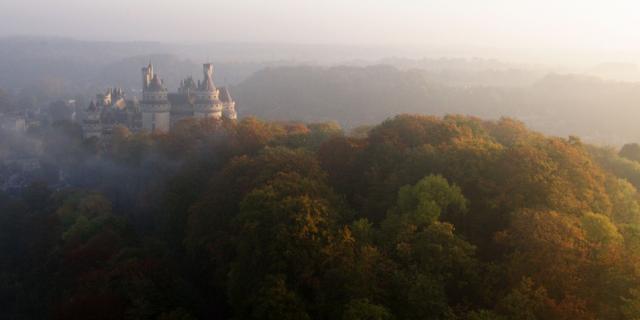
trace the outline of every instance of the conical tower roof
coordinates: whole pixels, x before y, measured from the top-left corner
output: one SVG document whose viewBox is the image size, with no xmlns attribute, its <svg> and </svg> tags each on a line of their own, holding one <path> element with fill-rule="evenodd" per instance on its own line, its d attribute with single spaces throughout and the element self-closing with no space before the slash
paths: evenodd
<svg viewBox="0 0 640 320">
<path fill-rule="evenodd" d="M 232 102 L 233 100 L 227 87 L 223 87 L 219 89 L 220 94 L 219 97 L 220 101 L 225 102 Z"/>
<path fill-rule="evenodd" d="M 156 91 L 160 91 L 164 90 L 164 88 L 160 79 L 157 74 L 155 74 L 149 86 L 149 90 Z"/>
</svg>

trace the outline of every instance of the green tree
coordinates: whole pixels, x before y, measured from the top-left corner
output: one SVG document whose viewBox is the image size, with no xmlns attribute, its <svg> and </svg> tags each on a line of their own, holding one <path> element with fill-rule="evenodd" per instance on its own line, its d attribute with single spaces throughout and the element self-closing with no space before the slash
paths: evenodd
<svg viewBox="0 0 640 320">
<path fill-rule="evenodd" d="M 428 176 L 413 186 L 403 187 L 398 194 L 397 205 L 391 210 L 381 226 L 381 243 L 396 265 L 391 277 L 392 286 L 390 294 L 395 295 L 391 303 L 391 311 L 401 318 L 442 318 L 450 315 L 452 306 L 465 292 L 470 296 L 474 295 L 471 283 L 475 280 L 474 270 L 476 262 L 473 256 L 474 247 L 454 234 L 454 227 L 450 224 L 437 221 L 441 213 L 462 212 L 466 211 L 466 201 L 457 187 L 449 185 L 442 177 Z"/>
<path fill-rule="evenodd" d="M 342 317 L 342 320 L 391 320 L 395 318 L 392 315 L 385 307 L 378 305 L 372 304 L 366 299 L 356 299 L 349 302 Z"/>
<path fill-rule="evenodd" d="M 304 177 L 299 174 L 281 172 L 261 186 L 248 193 L 241 204 L 237 222 L 241 236 L 236 239 L 237 255 L 230 270 L 229 290 L 231 302 L 238 315 L 254 315 L 260 307 L 260 296 L 256 296 L 254 289 L 255 283 L 260 283 L 280 274 L 286 275 L 287 285 L 296 297 L 301 292 L 307 293 L 302 301 L 308 302 L 309 294 L 318 290 L 318 286 L 322 273 L 323 249 L 330 240 L 331 229 L 339 217 L 339 213 L 329 200 L 319 182 Z M 287 305 L 291 300 L 289 294 L 282 293 Z M 279 278 L 278 283 L 282 282 L 284 278 Z"/>
<path fill-rule="evenodd" d="M 506 315 L 507 319 L 520 320 L 530 320 L 557 319 L 553 313 L 553 300 L 549 298 L 547 293 L 544 287 L 537 287 L 531 279 L 527 278 L 523 278 L 518 287 L 516 288 L 500 301 L 498 308 L 502 314 Z"/>
<path fill-rule="evenodd" d="M 305 310 L 304 305 L 296 293 L 289 290 L 283 275 L 269 275 L 258 288 L 254 302 L 253 311 L 250 315 L 252 319 L 279 320 L 279 319 L 288 320 L 302 320 L 311 319 Z"/>
</svg>

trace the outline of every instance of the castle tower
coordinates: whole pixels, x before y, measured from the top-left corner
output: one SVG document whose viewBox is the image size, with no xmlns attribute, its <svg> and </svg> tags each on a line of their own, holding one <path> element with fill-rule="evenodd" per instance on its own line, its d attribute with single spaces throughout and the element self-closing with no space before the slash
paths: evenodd
<svg viewBox="0 0 640 320">
<path fill-rule="evenodd" d="M 147 88 L 150 84 L 153 77 L 153 68 L 152 64 L 149 64 L 147 67 L 143 68 L 142 69 L 143 86 L 143 90 Z"/>
<path fill-rule="evenodd" d="M 192 93 L 196 91 L 198 87 L 197 87 L 196 83 L 192 77 L 190 76 L 181 81 L 180 86 L 178 90 L 178 93 L 187 95 Z"/>
<path fill-rule="evenodd" d="M 219 98 L 223 105 L 222 116 L 224 119 L 235 120 L 237 119 L 237 113 L 235 108 L 236 102 L 232 99 L 229 90 L 225 87 L 219 89 L 220 95 L 219 93 Z"/>
<path fill-rule="evenodd" d="M 168 132 L 170 127 L 170 105 L 168 99 L 168 93 L 158 75 L 153 72 L 153 67 L 150 63 L 147 67 L 142 68 L 143 86 L 143 99 L 141 103 L 142 115 L 142 124 L 143 130 L 150 132 Z"/>
<path fill-rule="evenodd" d="M 215 86 L 213 82 L 213 64 L 203 64 L 203 72 L 204 78 L 202 82 L 199 82 L 198 88 L 195 93 L 196 98 L 195 105 L 195 110 L 194 114 L 196 118 L 206 118 L 221 119 L 222 115 L 222 104 L 219 99 L 219 91 Z"/>
<path fill-rule="evenodd" d="M 192 77 L 188 77 L 180 82 L 180 86 L 176 93 L 169 93 L 169 99 L 171 106 L 171 127 L 173 128 L 175 125 L 183 120 L 195 117 L 194 116 L 195 98 L 195 93 L 198 89 L 198 86 Z"/>
</svg>

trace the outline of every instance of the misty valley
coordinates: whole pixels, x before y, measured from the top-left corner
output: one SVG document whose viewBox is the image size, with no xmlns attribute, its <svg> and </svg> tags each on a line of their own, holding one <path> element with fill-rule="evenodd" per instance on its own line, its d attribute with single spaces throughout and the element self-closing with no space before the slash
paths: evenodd
<svg viewBox="0 0 640 320">
<path fill-rule="evenodd" d="M 0 38 L 0 319 L 275 319 L 401 320 L 406 319 L 494 320 L 640 319 L 640 81 L 632 66 L 606 64 L 581 69 L 519 64 L 481 58 L 390 58 L 390 54 L 344 47 L 228 44 L 183 46 L 157 43 L 92 42 L 52 38 Z M 203 52 L 219 53 L 205 60 Z"/>
</svg>

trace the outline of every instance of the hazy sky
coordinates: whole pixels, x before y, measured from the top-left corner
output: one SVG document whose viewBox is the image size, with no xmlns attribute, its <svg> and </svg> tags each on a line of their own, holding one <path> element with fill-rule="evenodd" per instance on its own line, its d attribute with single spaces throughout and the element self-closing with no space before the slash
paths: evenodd
<svg viewBox="0 0 640 320">
<path fill-rule="evenodd" d="M 157 40 L 187 42 L 239 41 L 248 42 L 326 43 L 442 45 L 466 45 L 520 48 L 640 50 L 640 2 L 631 0 L 534 0 L 270 0 L 0 0 L 0 35 L 53 35 L 89 39 L 112 40 Z"/>
</svg>

